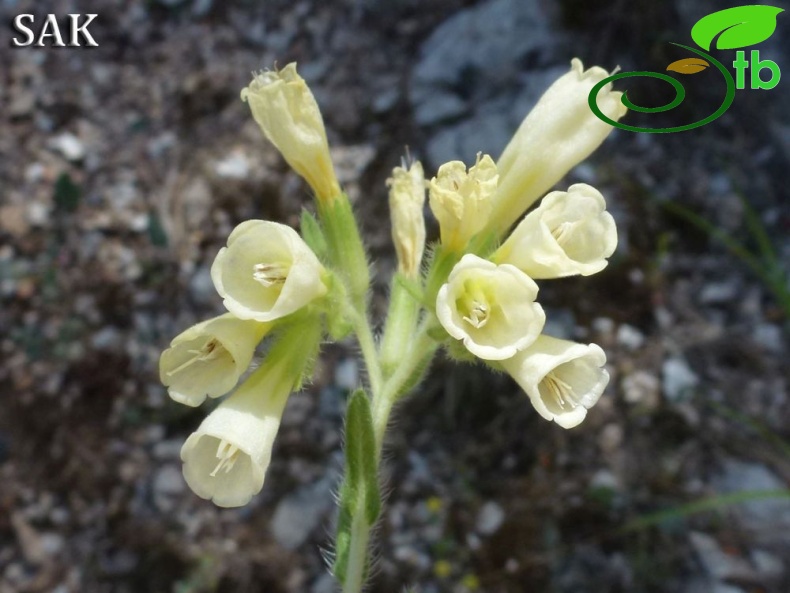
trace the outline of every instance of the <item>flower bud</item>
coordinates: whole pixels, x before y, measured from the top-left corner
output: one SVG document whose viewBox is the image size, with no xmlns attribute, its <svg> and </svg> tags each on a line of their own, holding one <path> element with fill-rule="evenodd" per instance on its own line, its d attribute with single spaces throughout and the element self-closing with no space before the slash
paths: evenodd
<svg viewBox="0 0 790 593">
<path fill-rule="evenodd" d="M 398 258 L 399 272 L 410 278 L 415 278 L 419 273 L 424 250 L 426 233 L 423 212 L 425 197 L 425 182 L 422 165 L 419 161 L 415 161 L 408 169 L 404 167 L 397 167 L 393 169 L 393 176 L 386 181 L 390 189 L 389 194 L 389 202 L 392 225 L 392 236 Z"/>
<path fill-rule="evenodd" d="M 190 327 L 172 340 L 170 347 L 161 354 L 159 366 L 161 382 L 168 387 L 168 393 L 173 400 L 191 406 L 199 406 L 207 396 L 218 397 L 231 390 L 248 367 L 258 344 L 269 328 L 269 324 L 237 319 L 229 313 Z"/>
<path fill-rule="evenodd" d="M 608 265 L 607 258 L 611 256 L 617 246 L 617 232 L 614 219 L 605 209 L 606 205 L 603 196 L 594 188 L 586 184 L 574 184 L 567 192 L 555 191 L 544 197 L 539 207 L 528 214 L 491 258 L 498 263 L 507 263 L 515 266 L 535 279 L 559 278 L 579 274 L 585 276 L 599 272 Z"/>
<path fill-rule="evenodd" d="M 463 341 L 465 347 L 473 354 L 485 360 L 502 360 L 512 357 L 532 343 L 542 331 L 545 321 L 545 315 L 541 306 L 535 302 L 538 288 L 534 281 L 515 267 L 506 264 L 498 265 L 468 253 L 454 267 L 448 278 L 448 282 L 440 288 L 436 302 L 436 314 L 441 324 L 452 337 Z"/>
<path fill-rule="evenodd" d="M 483 229 L 487 222 L 491 211 L 491 198 L 497 188 L 498 178 L 497 168 L 490 156 L 478 154 L 476 164 L 467 170 L 465 165 L 459 161 L 451 161 L 441 166 L 429 185 L 429 197 L 430 207 L 440 226 L 441 242 L 446 249 L 461 251 L 473 236 Z"/>
<path fill-rule="evenodd" d="M 181 450 L 184 478 L 191 489 L 200 497 L 212 501 L 220 507 L 234 507 L 243 506 L 262 489 L 265 474 L 270 462 L 273 444 L 279 428 L 283 411 L 294 380 L 287 378 L 281 367 L 261 367 L 233 394 L 205 418 L 197 430 L 186 440 Z"/>
<path fill-rule="evenodd" d="M 327 288 L 323 281 L 324 269 L 315 255 L 297 233 L 290 227 L 277 223 L 259 220 L 249 220 L 238 225 L 228 237 L 228 245 L 220 250 L 211 268 L 211 276 L 218 293 L 223 297 L 225 307 L 238 318 L 271 321 L 291 314 L 327 292 Z"/>
<path fill-rule="evenodd" d="M 536 411 L 547 420 L 554 421 L 563 428 L 571 428 L 581 423 L 592 406 L 597 402 L 609 381 L 609 374 L 605 369 L 606 355 L 600 347 L 594 344 L 585 345 L 542 335 L 533 344 L 512 358 L 501 363 L 505 369 L 527 393 Z"/>
<path fill-rule="evenodd" d="M 296 63 L 291 63 L 279 71 L 257 73 L 250 84 L 241 91 L 241 99 L 249 104 L 254 118 L 267 138 L 276 146 L 291 167 L 310 184 L 319 201 L 331 201 L 340 195 L 340 189 L 331 160 L 325 128 L 319 108 L 312 93 L 304 80 L 296 73 Z"/>
<path fill-rule="evenodd" d="M 499 186 L 493 200 L 493 208 L 488 229 L 500 233 L 504 232 L 540 197 L 554 185 L 573 167 L 594 151 L 614 128 L 600 119 L 590 110 L 588 96 L 593 86 L 610 75 L 603 68 L 593 67 L 585 71 L 580 60 L 575 57 L 571 62 L 571 70 L 552 84 L 524 120 L 497 162 L 500 176 Z M 610 83 L 597 94 L 597 103 L 602 112 L 617 122 L 628 111 L 621 101 L 622 93 L 613 91 Z"/>
</svg>

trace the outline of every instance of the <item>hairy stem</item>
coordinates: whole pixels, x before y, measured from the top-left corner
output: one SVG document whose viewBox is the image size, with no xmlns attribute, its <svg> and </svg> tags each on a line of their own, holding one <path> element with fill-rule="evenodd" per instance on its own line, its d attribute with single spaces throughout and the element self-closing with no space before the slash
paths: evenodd
<svg viewBox="0 0 790 593">
<path fill-rule="evenodd" d="M 384 382 L 380 390 L 373 389 L 372 412 L 375 442 L 375 465 L 379 467 L 384 437 L 393 405 L 412 385 L 416 377 L 426 365 L 439 345 L 428 336 L 429 324 L 423 322 L 412 343 L 402 345 L 401 362 L 389 378 Z M 344 584 L 343 593 L 359 593 L 364 583 L 367 564 L 371 525 L 368 524 L 364 511 L 360 505 L 352 518 L 350 548 Z M 368 356 L 363 356 L 372 379 L 374 372 L 368 363 Z M 378 358 L 374 358 L 378 376 L 381 377 Z M 362 336 L 358 335 L 361 345 L 363 342 Z M 365 355 L 365 345 L 362 353 Z"/>
</svg>

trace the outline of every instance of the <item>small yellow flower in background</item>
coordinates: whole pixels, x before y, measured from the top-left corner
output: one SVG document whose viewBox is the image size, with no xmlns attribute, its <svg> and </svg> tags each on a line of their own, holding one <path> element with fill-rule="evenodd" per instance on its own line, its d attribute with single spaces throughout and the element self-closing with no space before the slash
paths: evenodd
<svg viewBox="0 0 790 593">
<path fill-rule="evenodd" d="M 449 561 L 445 560 L 438 560 L 434 563 L 433 570 L 436 577 L 443 579 L 449 577 L 452 573 L 452 565 Z"/>
<path fill-rule="evenodd" d="M 233 388 L 242 374 L 247 370 L 257 346 L 269 328 L 269 324 L 237 319 L 228 313 L 192 326 L 173 339 L 168 349 L 163 352 L 160 358 L 160 380 L 167 387 L 170 397 L 177 402 L 191 406 L 198 406 L 208 397 L 222 396 Z"/>
<path fill-rule="evenodd" d="M 229 236 L 228 245 L 220 250 L 211 268 L 211 276 L 218 293 L 223 297 L 226 308 L 238 318 L 262 321 L 272 321 L 290 314 L 326 294 L 327 288 L 323 281 L 325 270 L 313 252 L 292 228 L 282 224 L 259 220 L 249 220 L 238 225 Z"/>
<path fill-rule="evenodd" d="M 283 364 L 262 366 L 233 394 L 205 418 L 199 427 L 186 441 L 181 450 L 184 478 L 191 489 L 200 497 L 212 501 L 220 507 L 234 507 L 243 506 L 262 489 L 266 471 L 270 462 L 273 444 L 279 428 L 283 411 L 294 382 L 292 377 L 288 377 Z"/>
<path fill-rule="evenodd" d="M 607 266 L 607 259 L 615 251 L 617 243 L 617 232 L 614 218 L 605 210 L 606 205 L 604 198 L 596 189 L 586 184 L 574 184 L 567 192 L 555 191 L 544 197 L 539 207 L 528 214 L 491 258 L 498 263 L 506 263 L 514 265 L 535 279 L 559 278 L 579 274 L 585 276 L 599 272 Z"/>
<path fill-rule="evenodd" d="M 513 357 L 518 352 L 529 346 L 539 335 L 545 323 L 545 312 L 535 300 L 539 289 L 532 279 L 517 268 L 508 264 L 498 265 L 468 253 L 456 265 L 439 291 L 436 302 L 436 314 L 444 329 L 453 337 L 463 341 L 465 347 L 473 354 L 485 360 L 501 360 Z"/>
<path fill-rule="evenodd" d="M 422 164 L 416 160 L 409 168 L 397 167 L 393 169 L 393 176 L 386 181 L 389 188 L 389 202 L 392 225 L 392 236 L 398 258 L 399 272 L 410 278 L 416 278 L 419 274 L 425 244 L 426 232 L 423 211 L 425 199 L 426 187 Z"/>
<path fill-rule="evenodd" d="M 594 344 L 587 345 L 541 335 L 533 344 L 510 359 L 502 361 L 503 367 L 527 393 L 536 411 L 547 420 L 552 420 L 564 428 L 571 428 L 583 422 L 589 408 L 597 402 L 609 381 L 609 374 L 605 369 L 606 355 L 600 347 Z"/>
<path fill-rule="evenodd" d="M 571 70 L 552 84 L 524 120 L 497 162 L 500 177 L 498 189 L 494 198 L 488 230 L 503 233 L 537 200 L 542 196 L 572 168 L 588 156 L 598 147 L 614 128 L 597 118 L 589 108 L 588 95 L 593 86 L 610 75 L 604 68 L 596 67 L 584 70 L 581 60 L 574 58 L 571 63 Z M 597 96 L 598 105 L 604 113 L 616 122 L 628 111 L 621 101 L 622 92 L 613 92 L 610 84 L 605 86 Z"/>
<path fill-rule="evenodd" d="M 320 201 L 330 201 L 340 196 L 340 189 L 331 160 L 326 133 L 321 113 L 313 95 L 303 78 L 298 75 L 295 63 L 291 63 L 279 71 L 269 71 L 256 74 L 249 86 L 241 90 L 241 99 L 249 104 L 254 118 L 267 138 L 276 146 L 291 167 L 308 182 Z"/>
<path fill-rule="evenodd" d="M 485 227 L 488 221 L 492 206 L 491 198 L 496 190 L 498 182 L 497 167 L 489 155 L 482 156 L 478 153 L 476 164 L 468 169 L 461 161 L 451 161 L 441 166 L 429 185 L 430 207 L 440 226 L 441 243 L 446 249 L 462 251 L 471 238 Z"/>
</svg>

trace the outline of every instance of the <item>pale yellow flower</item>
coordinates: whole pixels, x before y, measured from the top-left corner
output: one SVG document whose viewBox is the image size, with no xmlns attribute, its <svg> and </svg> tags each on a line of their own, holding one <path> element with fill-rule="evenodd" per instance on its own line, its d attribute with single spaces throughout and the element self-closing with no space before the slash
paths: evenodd
<svg viewBox="0 0 790 593">
<path fill-rule="evenodd" d="M 617 245 L 617 232 L 614 218 L 605 210 L 606 205 L 604 198 L 596 189 L 586 184 L 574 184 L 567 192 L 555 191 L 544 197 L 538 208 L 529 213 L 518 225 L 492 258 L 496 263 L 506 263 L 514 265 L 535 279 L 557 278 L 579 274 L 585 276 L 599 272 L 606 266 Z"/>
<path fill-rule="evenodd" d="M 498 160 L 499 185 L 493 200 L 493 208 L 487 230 L 503 233 L 539 198 L 561 179 L 569 170 L 588 156 L 598 147 L 614 128 L 597 117 L 589 107 L 588 96 L 593 86 L 610 75 L 604 68 L 595 67 L 585 70 L 580 60 L 575 57 L 571 62 L 571 70 L 552 84 L 524 120 Z M 597 103 L 603 113 L 617 122 L 628 111 L 621 101 L 622 93 L 613 91 L 609 83 L 597 94 Z"/>
<path fill-rule="evenodd" d="M 531 278 L 513 266 L 507 265 L 498 265 L 467 253 L 454 268 L 445 283 L 439 290 L 436 301 L 436 314 L 442 326 L 453 337 L 463 341 L 464 346 L 474 355 L 487 360 L 503 360 L 511 357 L 531 344 L 542 331 L 545 321 L 545 315 L 542 308 L 535 300 L 539 288 Z"/>
<path fill-rule="evenodd" d="M 239 224 L 228 238 L 228 245 L 220 250 L 211 268 L 211 276 L 218 293 L 223 297 L 225 307 L 238 318 L 272 321 L 292 313 L 327 293 L 327 288 L 323 281 L 325 270 L 313 252 L 291 227 L 270 221 L 250 220 Z"/>
<path fill-rule="evenodd" d="M 541 416 L 565 428 L 572 428 L 583 421 L 588 411 L 599 399 L 609 381 L 609 375 L 605 368 L 606 356 L 603 350 L 595 344 L 586 345 L 541 335 L 528 347 L 509 359 L 501 362 L 505 369 L 527 393 L 533 406 Z"/>
<path fill-rule="evenodd" d="M 199 427 L 186 441 L 181 450 L 184 478 L 195 494 L 222 507 L 234 507 L 243 506 L 262 489 L 266 471 L 270 463 L 273 444 L 279 428 L 284 408 L 294 382 L 293 377 L 287 377 L 283 365 L 259 369 L 233 394 L 205 418 Z"/>
<path fill-rule="evenodd" d="M 429 185 L 429 199 L 430 207 L 440 226 L 441 243 L 446 248 L 452 250 L 463 250 L 471 238 L 485 227 L 488 220 L 492 205 L 491 198 L 496 190 L 498 181 L 497 167 L 489 155 L 478 155 L 476 164 L 468 169 L 461 161 L 451 161 L 441 166 Z"/>
<path fill-rule="evenodd" d="M 269 328 L 269 324 L 235 318 L 229 313 L 192 326 L 173 339 L 169 348 L 162 353 L 159 365 L 161 382 L 168 387 L 168 393 L 173 400 L 191 406 L 199 406 L 207 396 L 218 397 L 231 390 L 248 367 L 258 344 Z"/>
<path fill-rule="evenodd" d="M 426 234 L 423 210 L 425 200 L 426 186 L 422 165 L 416 160 L 409 168 L 397 167 L 393 169 L 393 176 L 386 181 L 389 188 L 389 202 L 392 225 L 392 236 L 398 259 L 399 272 L 410 278 L 415 278 L 419 273 L 425 245 Z"/>
<path fill-rule="evenodd" d="M 250 85 L 241 91 L 242 100 L 248 102 L 254 118 L 267 138 L 276 146 L 291 167 L 307 181 L 320 201 L 328 202 L 340 196 L 340 189 L 331 160 L 325 128 L 319 108 L 312 93 L 304 80 L 297 73 L 295 63 L 291 63 L 281 70 L 261 72 L 255 75 Z"/>
</svg>

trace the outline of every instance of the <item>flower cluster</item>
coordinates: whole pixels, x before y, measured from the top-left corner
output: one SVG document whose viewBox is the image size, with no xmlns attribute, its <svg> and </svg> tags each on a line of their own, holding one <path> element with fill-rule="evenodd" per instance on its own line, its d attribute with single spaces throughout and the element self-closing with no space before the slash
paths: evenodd
<svg viewBox="0 0 790 593">
<path fill-rule="evenodd" d="M 609 75 L 605 70 L 596 67 L 585 71 L 579 59 L 573 59 L 570 72 L 555 82 L 545 93 L 517 131 L 496 165 L 488 156 L 479 156 L 468 172 L 461 161 L 443 165 L 429 185 L 431 208 L 440 225 L 441 243 L 438 249 L 457 262 L 436 294 L 435 313 L 444 330 L 474 356 L 508 372 L 526 392 L 539 415 L 568 429 L 580 424 L 608 384 L 605 353 L 596 344 L 579 344 L 542 334 L 546 315 L 537 300 L 537 280 L 593 274 L 604 269 L 617 244 L 616 226 L 599 191 L 586 184 L 575 184 L 566 191 L 548 192 L 537 207 L 527 214 L 498 248 L 491 250 L 485 245 L 496 242 L 537 198 L 598 146 L 612 129 L 594 116 L 586 103 L 591 88 Z M 619 94 L 607 88 L 597 96 L 601 109 L 616 121 L 626 113 Z M 487 258 L 470 252 L 481 251 Z"/>
<path fill-rule="evenodd" d="M 229 393 L 246 373 L 261 342 L 270 344 L 263 363 L 208 415 L 196 431 L 185 442 L 181 450 L 184 478 L 196 494 L 226 508 L 244 505 L 261 490 L 285 404 L 290 394 L 304 380 L 322 334 L 321 312 L 327 307 L 334 279 L 305 240 L 292 228 L 272 221 L 248 220 L 238 225 L 228 237 L 227 245 L 219 250 L 211 268 L 211 279 L 228 313 L 196 325 L 178 335 L 160 357 L 160 377 L 173 400 L 196 408 L 208 397 L 216 398 Z M 279 72 L 259 72 L 240 96 L 250 105 L 254 119 L 295 170 L 307 180 L 320 200 L 326 204 L 342 196 L 330 158 L 322 117 L 312 94 L 292 63 Z"/>
<path fill-rule="evenodd" d="M 573 343 L 542 334 L 547 316 L 538 301 L 538 280 L 593 274 L 603 269 L 617 246 L 616 227 L 600 192 L 585 183 L 547 194 L 536 208 L 522 215 L 573 166 L 593 151 L 613 129 L 593 115 L 586 101 L 591 88 L 609 74 L 601 68 L 585 69 L 574 59 L 570 72 L 553 83 L 523 123 L 497 163 L 488 155 L 480 155 L 470 167 L 459 161 L 444 163 L 428 181 L 419 162 L 403 163 L 388 180 L 392 233 L 399 266 L 391 285 L 389 313 L 378 341 L 368 321 L 369 275 L 367 257 L 351 207 L 335 176 L 322 118 L 312 94 L 292 63 L 280 71 L 257 74 L 241 95 L 264 134 L 316 194 L 317 217 L 305 211 L 300 232 L 274 221 L 250 220 L 237 225 L 211 266 L 211 277 L 227 313 L 191 327 L 176 337 L 160 357 L 160 378 L 174 401 L 193 407 L 231 392 L 185 442 L 181 451 L 185 479 L 195 493 L 223 507 L 243 506 L 261 489 L 287 398 L 308 377 L 321 341 L 356 334 L 367 368 L 368 392 L 355 396 L 355 420 L 347 424 L 347 441 L 363 448 L 349 456 L 349 479 L 368 479 L 343 490 L 358 498 L 377 490 L 365 468 L 377 468 L 388 413 L 395 401 L 416 385 L 439 346 L 464 351 L 515 377 L 540 415 L 568 429 L 580 423 L 608 384 L 605 353 L 598 346 Z M 597 97 L 602 111 L 616 121 L 626 113 L 619 94 L 606 87 Z M 426 250 L 425 196 L 440 228 L 440 241 Z M 374 522 L 376 505 L 365 502 L 365 514 L 342 496 L 357 521 Z M 259 345 L 268 344 L 262 364 L 247 374 Z"/>
</svg>

